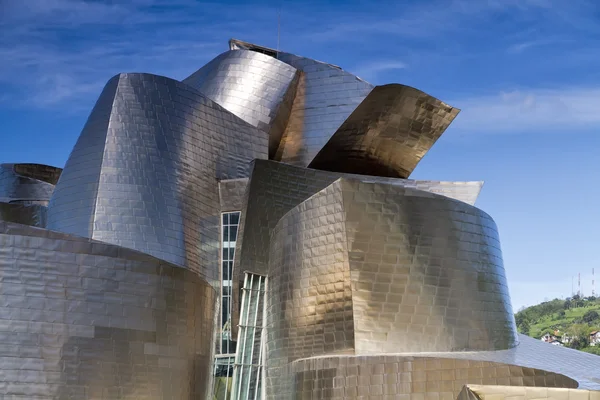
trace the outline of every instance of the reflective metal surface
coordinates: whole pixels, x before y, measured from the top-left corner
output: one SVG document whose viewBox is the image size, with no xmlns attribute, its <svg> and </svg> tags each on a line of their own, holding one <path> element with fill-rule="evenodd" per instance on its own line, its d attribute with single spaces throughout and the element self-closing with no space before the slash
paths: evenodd
<svg viewBox="0 0 600 400">
<path fill-rule="evenodd" d="M 288 120 L 298 81 L 298 73 L 295 68 L 272 57 L 252 51 L 243 50 L 225 52 L 214 59 L 183 81 L 243 120 L 269 134 L 269 155 L 274 157 Z"/>
<path fill-rule="evenodd" d="M 326 399 L 331 400 L 354 399 L 384 400 L 393 399 L 419 400 L 432 399 L 449 400 L 456 399 L 465 384 L 521 386 L 530 386 L 548 388 L 575 388 L 578 384 L 573 380 L 562 375 L 531 368 L 492 362 L 446 359 L 432 357 L 393 355 L 380 355 L 378 356 L 345 356 L 302 359 L 281 370 L 282 376 L 266 378 L 273 386 L 268 388 L 268 399 Z"/>
<path fill-rule="evenodd" d="M 331 171 L 403 178 L 408 178 L 416 166 L 458 114 L 458 110 L 423 92 L 408 86 L 396 84 L 375 87 L 346 120 L 312 161 L 308 167 Z"/>
<path fill-rule="evenodd" d="M 241 179 L 225 180 L 219 181 L 219 193 L 221 212 L 238 211 L 242 209 L 244 202 L 244 197 L 248 182 L 248 178 L 239 178 Z"/>
<path fill-rule="evenodd" d="M 550 345 L 516 333 L 495 222 L 474 205 L 483 182 L 414 181 L 406 178 L 459 111 L 417 90 L 400 85 L 373 86 L 333 65 L 232 39 L 228 50 L 183 82 L 148 74 L 119 74 L 107 83 L 90 115 L 64 169 L 28 164 L 0 165 L 0 397 L 14 399 L 207 399 L 214 382 L 216 399 L 228 396 L 279 399 L 442 399 L 469 398 L 596 398 L 597 393 L 544 389 L 538 387 L 600 390 L 600 357 Z M 246 295 L 240 320 L 238 299 L 242 286 Z M 232 392 L 233 360 L 237 363 L 236 385 Z M 46 225 L 44 211 L 51 193 Z"/>
<path fill-rule="evenodd" d="M 45 227 L 47 223 L 47 206 L 40 204 L 23 204 L 18 202 L 14 203 L 8 203 L 0 202 L 0 221 L 12 222 L 39 227 Z"/>
<path fill-rule="evenodd" d="M 295 165 L 306 167 L 336 131 L 374 87 L 370 84 L 334 65 L 259 46 L 238 40 L 230 40 L 230 49 L 246 49 L 256 52 L 266 54 L 293 67 L 301 72 L 289 119 L 278 150 L 273 159 Z"/>
<path fill-rule="evenodd" d="M 476 385 L 470 384 L 464 386 L 456 400 L 501 400 L 508 399 L 515 400 L 544 399 L 579 400 L 600 400 L 600 392 L 585 390 L 574 389 L 556 388 L 530 387 L 526 386 L 522 387 L 494 385 Z"/>
<path fill-rule="evenodd" d="M 0 221 L 0 397 L 8 399 L 36 400 L 49 399 L 207 399 L 210 386 L 209 366 L 212 358 L 215 291 L 209 284 L 194 273 L 144 254 L 120 247 L 70 235 Z"/>
<path fill-rule="evenodd" d="M 0 202 L 9 203 L 37 204 L 46 205 L 52 194 L 55 185 L 62 170 L 59 168 L 38 164 L 0 164 Z"/>
<path fill-rule="evenodd" d="M 147 74 L 120 74 L 109 81 L 92 112 L 68 161 L 49 206 L 48 219 L 49 229 L 91 238 L 137 250 L 198 272 L 212 282 L 218 280 L 219 238 L 219 197 L 217 179 L 230 179 L 247 177 L 248 163 L 253 159 L 267 158 L 268 135 L 236 117 L 189 86 L 171 79 Z"/>
<path fill-rule="evenodd" d="M 341 178 L 288 212 L 279 222 L 271 234 L 268 276 L 269 282 L 267 325 L 268 336 L 267 343 L 268 366 L 306 357 L 344 353 L 364 354 L 506 349 L 517 345 L 517 334 L 503 266 L 496 226 L 490 217 L 475 207 L 423 191 Z"/>
</svg>

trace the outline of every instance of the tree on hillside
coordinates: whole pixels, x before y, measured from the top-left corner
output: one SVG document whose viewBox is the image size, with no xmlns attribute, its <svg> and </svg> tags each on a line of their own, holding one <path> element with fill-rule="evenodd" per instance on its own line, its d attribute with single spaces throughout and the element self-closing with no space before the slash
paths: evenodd
<svg viewBox="0 0 600 400">
<path fill-rule="evenodd" d="M 523 319 L 525 320 L 522 320 L 520 325 L 517 325 L 518 331 L 523 334 L 528 335 L 530 334 L 530 324 L 528 320 L 527 319 Z"/>
<path fill-rule="evenodd" d="M 600 316 L 597 311 L 591 310 L 585 313 L 582 318 L 583 321 L 589 324 L 599 319 L 600 317 Z"/>
<path fill-rule="evenodd" d="M 568 335 L 573 338 L 569 346 L 569 347 L 573 348 L 578 349 L 584 348 L 589 346 L 589 339 L 590 327 L 586 324 L 575 324 L 570 327 L 568 331 Z"/>
</svg>

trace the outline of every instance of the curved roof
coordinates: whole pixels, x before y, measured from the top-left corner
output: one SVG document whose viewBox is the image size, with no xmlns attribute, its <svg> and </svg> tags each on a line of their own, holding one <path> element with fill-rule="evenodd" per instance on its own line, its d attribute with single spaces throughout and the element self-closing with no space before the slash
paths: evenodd
<svg viewBox="0 0 600 400">
<path fill-rule="evenodd" d="M 408 178 L 418 163 L 435 143 L 458 114 L 458 110 L 419 90 L 408 86 L 397 84 L 390 84 L 376 87 L 352 113 L 310 163 L 309 167 L 331 171 L 401 178 Z"/>
</svg>

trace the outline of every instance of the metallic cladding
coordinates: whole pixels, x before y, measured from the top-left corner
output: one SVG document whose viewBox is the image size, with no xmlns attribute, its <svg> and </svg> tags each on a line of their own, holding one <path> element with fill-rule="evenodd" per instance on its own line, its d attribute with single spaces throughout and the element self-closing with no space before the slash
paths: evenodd
<svg viewBox="0 0 600 400">
<path fill-rule="evenodd" d="M 269 154 L 273 157 L 278 147 L 290 113 L 291 104 L 294 97 L 298 80 L 296 69 L 289 65 L 269 56 L 252 51 L 244 50 L 236 50 L 223 53 L 181 82 L 191 86 L 224 108 L 253 126 L 269 133 Z"/>
<path fill-rule="evenodd" d="M 513 386 L 489 385 L 475 385 L 469 384 L 464 386 L 456 400 L 484 400 L 489 399 L 500 400 L 509 399 L 513 400 L 544 399 L 583 400 L 596 400 L 600 399 L 600 393 L 593 391 L 577 389 L 561 388 L 530 387 L 528 386 L 519 387 Z"/>
<path fill-rule="evenodd" d="M 131 250 L 70 235 L 8 223 L 0 222 L 0 268 L 2 279 L 0 294 L 0 397 L 25 400 L 62 399 L 207 399 L 210 386 L 210 368 L 213 344 L 215 290 L 205 281 L 192 272 L 149 256 Z"/>
<path fill-rule="evenodd" d="M 373 89 L 372 85 L 341 69 L 332 65 L 287 53 L 279 52 L 278 59 L 298 69 L 301 73 L 287 126 L 283 135 L 275 160 L 303 167 L 307 166 L 340 126 L 369 93 Z"/>
<path fill-rule="evenodd" d="M 0 202 L 0 221 L 12 222 L 27 225 L 44 228 L 47 223 L 47 207 L 41 204 L 9 203 Z"/>
<path fill-rule="evenodd" d="M 423 191 L 341 178 L 288 212 L 279 222 L 271 234 L 267 325 L 268 333 L 267 345 L 268 363 L 277 367 L 300 358 L 344 353 L 359 354 L 378 354 L 412 352 L 496 350 L 514 347 L 518 342 L 495 224 L 488 215 L 472 206 Z"/>
<path fill-rule="evenodd" d="M 218 182 L 221 213 L 222 212 L 241 211 L 244 205 L 244 197 L 247 187 L 249 179 L 247 178 L 240 178 L 242 179 L 222 180 Z"/>
<path fill-rule="evenodd" d="M 0 164 L 0 202 L 11 203 L 18 203 L 47 205 L 62 170 L 59 168 L 38 164 Z"/>
<path fill-rule="evenodd" d="M 408 178 L 416 166 L 458 114 L 458 110 L 419 90 L 408 86 L 397 84 L 389 84 L 375 87 L 322 148 L 310 164 L 309 168 L 340 172 L 401 178 Z"/>
<path fill-rule="evenodd" d="M 242 276 L 241 271 L 250 271 L 260 274 L 268 274 L 268 265 L 270 235 L 280 218 L 298 204 L 329 185 L 342 176 L 368 182 L 382 182 L 392 185 L 410 187 L 444 195 L 471 203 L 474 203 L 481 189 L 483 182 L 449 182 L 419 181 L 335 173 L 292 166 L 272 161 L 256 160 L 253 165 L 251 178 L 245 194 L 237 243 L 233 277 L 234 313 L 234 320 L 237 320 L 238 290 Z"/>
<path fill-rule="evenodd" d="M 109 81 L 90 117 L 68 161 L 49 207 L 48 218 L 49 229 L 70 233 L 137 250 L 195 271 L 214 283 L 218 277 L 220 204 L 217 180 L 248 177 L 248 163 L 254 159 L 267 159 L 268 135 L 236 117 L 186 84 L 168 78 L 147 74 L 120 74 Z"/>
<path fill-rule="evenodd" d="M 577 388 L 577 382 L 561 374 L 533 368 L 487 361 L 465 360 L 424 356 L 409 356 L 392 354 L 373 356 L 336 356 L 302 359 L 276 371 L 277 375 L 267 378 L 267 399 L 321 399 L 325 400 L 360 399 L 378 400 L 399 399 L 428 399 L 455 400 L 465 384 L 521 386 L 552 388 Z"/>
</svg>

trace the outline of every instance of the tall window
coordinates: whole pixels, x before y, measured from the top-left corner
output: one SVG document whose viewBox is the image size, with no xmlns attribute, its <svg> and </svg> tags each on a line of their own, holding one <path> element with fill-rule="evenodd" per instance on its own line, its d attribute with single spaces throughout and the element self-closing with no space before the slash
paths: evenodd
<svg viewBox="0 0 600 400">
<path fill-rule="evenodd" d="M 232 278 L 233 264 L 240 217 L 240 211 L 222 213 L 221 230 L 222 234 L 221 243 L 222 254 L 221 269 L 221 304 L 220 327 L 220 340 L 218 346 L 218 353 L 215 357 L 214 372 L 215 380 L 214 393 L 214 399 L 221 400 L 229 399 L 231 395 L 232 381 L 236 348 L 236 343 L 231 336 L 232 320 L 231 322 L 232 308 Z"/>
<path fill-rule="evenodd" d="M 222 273 L 221 296 L 221 345 L 220 354 L 230 354 L 235 353 L 235 344 L 232 339 L 231 335 L 232 279 L 233 263 L 237 236 L 240 216 L 240 211 L 222 213 Z"/>
</svg>

